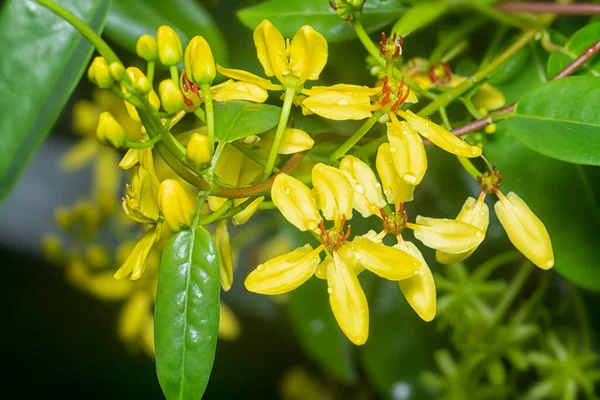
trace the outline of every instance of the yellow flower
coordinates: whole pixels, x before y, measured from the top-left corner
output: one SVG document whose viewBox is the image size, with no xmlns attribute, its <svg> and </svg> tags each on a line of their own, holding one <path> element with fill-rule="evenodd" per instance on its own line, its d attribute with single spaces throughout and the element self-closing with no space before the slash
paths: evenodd
<svg viewBox="0 0 600 400">
<path fill-rule="evenodd" d="M 119 148 L 120 146 L 124 145 L 127 139 L 127 136 L 123 128 L 109 112 L 104 112 L 99 115 L 98 126 L 96 131 L 96 135 L 99 142 L 104 144 L 108 143 L 112 144 L 115 148 Z"/>
<path fill-rule="evenodd" d="M 135 166 L 133 170 L 131 185 L 126 185 L 126 195 L 123 199 L 123 207 L 126 215 L 137 222 L 144 223 L 154 223 L 158 221 L 159 215 L 159 209 L 156 196 L 157 184 L 157 178 L 153 176 L 142 166 Z"/>
<path fill-rule="evenodd" d="M 418 248 L 412 242 L 404 241 L 395 245 L 394 248 L 400 249 L 416 258 L 420 261 L 421 266 L 417 274 L 407 279 L 398 282 L 400 288 L 404 296 L 415 312 L 425 321 L 431 321 L 435 317 L 436 311 L 436 290 L 433 276 L 427 264 Z"/>
<path fill-rule="evenodd" d="M 112 76 L 110 74 L 109 67 L 104 57 L 95 57 L 90 66 L 88 70 L 88 78 L 91 82 L 97 86 L 102 89 L 108 89 L 112 87 L 114 83 Z"/>
<path fill-rule="evenodd" d="M 271 77 L 275 76 L 285 87 L 300 89 L 306 80 L 317 80 L 327 61 L 328 53 L 327 43 L 323 36 L 308 25 L 301 27 L 291 41 L 285 41 L 281 33 L 267 20 L 263 20 L 256 28 L 254 32 L 254 40 L 257 51 L 257 56 L 267 76 Z M 268 90 L 281 90 L 283 86 L 272 84 L 270 81 L 244 71 L 217 67 L 220 73 L 231 78 L 254 83 Z"/>
<path fill-rule="evenodd" d="M 157 37 L 158 56 L 162 64 L 166 66 L 175 66 L 181 61 L 182 55 L 182 45 L 179 37 L 175 30 L 169 26 L 163 25 L 158 28 L 156 37 Z"/>
<path fill-rule="evenodd" d="M 353 194 L 352 186 L 349 180 L 343 172 L 335 168 L 319 163 L 314 166 L 312 172 L 312 181 L 317 195 L 316 198 L 319 204 L 319 208 L 327 220 L 339 221 L 343 218 L 348 219 L 352 218 L 353 199 L 352 192 Z"/>
<path fill-rule="evenodd" d="M 193 133 L 190 137 L 189 141 L 186 148 L 186 156 L 188 160 L 198 169 L 203 166 L 210 163 L 212 156 L 212 144 L 207 136 L 203 134 L 199 133 Z"/>
<path fill-rule="evenodd" d="M 189 80 L 199 85 L 208 84 L 212 83 L 216 75 L 215 63 L 210 46 L 202 36 L 196 36 L 191 39 L 186 48 L 184 57 L 185 73 Z"/>
<path fill-rule="evenodd" d="M 135 280 L 139 279 L 143 274 L 145 269 L 149 254 L 155 244 L 160 240 L 161 236 L 162 228 L 161 224 L 155 224 L 151 226 L 137 243 L 121 267 L 116 272 L 113 277 L 116 279 L 121 279 L 131 274 L 130 279 Z"/>
<path fill-rule="evenodd" d="M 384 207 L 386 203 L 381 192 L 381 186 L 378 182 L 374 173 L 367 164 L 355 157 L 351 156 L 345 156 L 340 163 L 340 170 L 346 174 L 353 188 L 353 207 L 365 218 L 371 215 L 378 215 L 380 209 Z"/>
<path fill-rule="evenodd" d="M 244 210 L 238 213 L 231 218 L 234 225 L 240 225 L 244 224 L 255 214 L 259 207 L 261 205 L 265 198 L 264 196 L 261 196 L 252 201 Z M 237 199 L 233 201 L 234 207 L 242 203 L 248 199 L 246 198 L 242 199 Z"/>
<path fill-rule="evenodd" d="M 425 174 L 427 167 L 427 159 L 423 142 L 419 134 L 406 122 L 399 122 L 394 114 L 390 114 L 391 122 L 387 122 L 387 135 L 390 146 L 389 149 L 393 163 L 399 176 L 410 185 L 416 185 L 420 183 Z"/>
<path fill-rule="evenodd" d="M 220 306 L 220 314 L 218 332 L 218 338 L 226 340 L 234 340 L 238 338 L 241 330 L 240 325 L 235 315 L 229 307 L 221 301 Z"/>
<path fill-rule="evenodd" d="M 477 200 L 471 197 L 468 198 L 462 207 L 461 210 L 456 218 L 457 221 L 463 222 L 473 226 L 480 230 L 484 236 L 480 237 L 482 242 L 483 240 L 489 224 L 489 207 L 484 203 L 485 193 L 482 192 Z M 463 253 L 455 254 L 446 253 L 440 250 L 436 250 L 436 260 L 442 264 L 449 264 L 459 262 L 464 260 L 470 256 L 475 251 L 479 245 L 477 245 L 472 249 Z"/>
<path fill-rule="evenodd" d="M 538 267 L 545 270 L 552 268 L 554 264 L 554 256 L 551 241 L 548 233 L 542 221 L 538 218 L 521 198 L 515 192 L 509 192 L 505 197 L 499 190 L 495 192 L 499 198 L 494 207 L 497 215 L 510 240 L 516 248 Z"/>
<path fill-rule="evenodd" d="M 466 223 L 455 220 L 447 219 L 440 219 L 417 216 L 416 224 L 411 223 L 407 223 L 406 227 L 414 230 L 415 237 L 428 247 L 448 253 L 453 254 L 459 254 L 467 252 L 477 247 L 481 242 L 484 236 L 483 232 L 479 229 Z"/>
<path fill-rule="evenodd" d="M 220 269 L 221 285 L 224 291 L 228 291 L 231 287 L 233 280 L 233 256 L 230 242 L 230 238 L 227 226 L 227 220 L 221 220 L 216 223 L 216 226 L 214 236 L 220 259 Z"/>
<path fill-rule="evenodd" d="M 181 185 L 173 179 L 164 179 L 161 183 L 158 190 L 157 200 L 158 206 L 165 221 L 169 227 L 174 233 L 191 226 L 192 220 L 195 210 L 195 205 Z"/>
<path fill-rule="evenodd" d="M 308 133 L 300 129 L 294 128 L 286 128 L 284 131 L 278 151 L 278 154 L 293 154 L 309 150 L 313 147 L 314 141 Z M 260 148 L 268 150 L 271 148 L 275 134 L 274 129 L 262 135 L 260 139 Z"/>
<path fill-rule="evenodd" d="M 348 244 L 353 251 L 352 256 L 358 260 L 366 269 L 384 278 L 395 281 L 410 278 L 418 272 L 421 265 L 415 257 L 403 251 L 399 251 L 395 249 L 362 237 L 355 237 L 353 241 Z"/>
<path fill-rule="evenodd" d="M 380 179 L 381 179 L 383 191 L 387 199 L 388 203 L 395 205 L 413 200 L 413 194 L 415 186 L 407 182 L 398 174 L 397 169 L 394 164 L 391 149 L 391 145 L 388 143 L 383 143 L 378 149 L 376 160 L 376 166 Z"/>
</svg>

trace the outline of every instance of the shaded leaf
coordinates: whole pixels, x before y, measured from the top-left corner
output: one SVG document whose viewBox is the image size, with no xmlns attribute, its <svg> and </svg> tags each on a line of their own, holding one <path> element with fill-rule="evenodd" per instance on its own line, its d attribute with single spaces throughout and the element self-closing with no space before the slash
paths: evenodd
<svg viewBox="0 0 600 400">
<path fill-rule="evenodd" d="M 563 47 L 569 55 L 558 52 L 552 53 L 548 61 L 547 66 L 548 76 L 551 77 L 557 74 L 569 64 L 575 58 L 582 54 L 586 49 L 600 39 L 600 21 L 586 25 L 575 33 L 571 37 Z M 580 74 L 591 74 L 596 76 L 600 76 L 600 58 L 596 55 L 581 68 L 578 72 Z"/>
<path fill-rule="evenodd" d="M 448 7 L 448 4 L 441 2 L 433 2 L 431 3 L 420 3 L 409 9 L 396 23 L 392 29 L 392 33 L 396 33 L 401 36 L 405 37 L 417 30 L 428 25 L 444 14 Z"/>
<path fill-rule="evenodd" d="M 230 142 L 245 137 L 262 133 L 276 126 L 279 120 L 281 108 L 276 106 L 249 102 L 245 101 L 230 101 L 223 103 L 215 103 L 214 109 L 215 119 L 215 135 L 218 140 L 224 142 Z"/>
</svg>

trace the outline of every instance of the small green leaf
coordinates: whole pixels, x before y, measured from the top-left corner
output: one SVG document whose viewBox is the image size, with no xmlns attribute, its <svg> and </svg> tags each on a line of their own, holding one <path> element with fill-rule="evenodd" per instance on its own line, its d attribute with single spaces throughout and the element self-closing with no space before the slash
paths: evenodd
<svg viewBox="0 0 600 400">
<path fill-rule="evenodd" d="M 262 133 L 276 126 L 280 116 L 281 108 L 276 106 L 249 102 L 245 101 L 230 101 L 223 103 L 215 103 L 214 111 L 215 115 L 215 135 L 218 140 L 224 142 L 230 142 L 245 137 Z"/>
<path fill-rule="evenodd" d="M 211 236 L 204 228 L 200 226 L 176 233 L 168 242 L 163 253 L 160 266 L 155 311 L 155 331 L 156 365 L 159 382 L 167 400 L 196 400 L 201 398 L 207 385 L 213 364 L 215 355 L 219 322 L 220 288 L 220 266 L 218 252 Z"/>
<path fill-rule="evenodd" d="M 433 2 L 431 3 L 421 3 L 417 4 L 406 12 L 405 14 L 401 16 L 392 29 L 392 34 L 396 33 L 401 36 L 405 37 L 417 30 L 428 25 L 445 13 L 448 7 L 448 4 L 441 2 Z"/>
<path fill-rule="evenodd" d="M 597 41 L 600 37 L 600 21 L 598 21 L 587 25 L 580 29 L 574 34 L 571 37 L 563 47 L 570 54 L 564 54 L 560 52 L 552 53 L 548 61 L 547 66 L 548 76 L 553 77 L 563 69 L 577 57 L 583 53 L 586 49 Z M 600 58 L 596 55 L 577 71 L 582 74 L 590 74 L 596 76 L 600 76 Z"/>
<path fill-rule="evenodd" d="M 330 42 L 339 42 L 356 38 L 354 31 L 346 22 L 340 19 L 327 0 L 270 0 L 238 11 L 237 16 L 248 28 L 254 29 L 263 19 L 267 19 L 275 25 L 286 38 L 293 38 L 297 30 L 304 25 L 310 25 Z M 361 20 L 366 30 L 370 32 L 378 31 L 395 20 L 405 12 L 404 1 L 398 0 L 368 0 L 364 5 Z"/>
<path fill-rule="evenodd" d="M 145 34 L 155 36 L 157 28 L 162 25 L 169 25 L 178 31 L 184 47 L 191 38 L 197 35 L 203 36 L 210 45 L 215 60 L 223 65 L 227 65 L 227 45 L 218 27 L 211 16 L 198 1 L 190 0 L 167 1 L 161 0 L 120 0 L 115 2 L 108 19 L 106 33 L 109 38 L 134 53 L 137 40 L 140 35 Z"/>
<path fill-rule="evenodd" d="M 306 353 L 314 360 L 327 372 L 333 374 L 336 378 L 345 383 L 354 383 L 357 377 L 352 358 L 353 345 L 344 335 L 339 328 L 331 310 L 328 299 L 327 283 L 314 277 L 292 292 L 288 310 L 292 325 L 301 344 Z"/>
<path fill-rule="evenodd" d="M 508 121 L 509 132 L 516 138 L 532 150 L 557 159 L 578 164 L 600 165 L 600 91 L 600 79 L 588 76 L 565 78 L 549 82 L 525 95 L 517 104 L 515 112 L 517 114 Z"/>
<path fill-rule="evenodd" d="M 499 66 L 490 76 L 488 82 L 493 85 L 498 85 L 510 81 L 523 71 L 523 68 L 529 60 L 531 55 L 531 47 L 523 47 L 507 61 Z"/>
<path fill-rule="evenodd" d="M 2 57 L 0 57 L 0 70 L 3 77 L 0 87 L 0 107 L 2 114 L 0 121 L 0 200 L 5 198 L 33 154 L 49 132 L 81 77 L 93 51 L 91 44 L 71 25 L 44 7 L 32 1 L 13 0 L 4 3 L 0 17 L 0 36 L 2 40 Z M 64 0 L 58 2 L 64 7 L 86 22 L 97 32 L 101 32 L 110 6 L 110 0 Z"/>
</svg>

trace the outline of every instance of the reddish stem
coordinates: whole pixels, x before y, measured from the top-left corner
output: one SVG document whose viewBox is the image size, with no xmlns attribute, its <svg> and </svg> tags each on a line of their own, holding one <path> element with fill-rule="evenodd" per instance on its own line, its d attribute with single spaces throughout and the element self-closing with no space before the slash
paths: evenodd
<svg viewBox="0 0 600 400">
<path fill-rule="evenodd" d="M 540 13 L 547 13 L 565 15 L 600 15 L 600 4 L 566 4 L 542 2 L 508 2 L 496 5 L 498 9 L 505 12 L 517 12 Z"/>
</svg>

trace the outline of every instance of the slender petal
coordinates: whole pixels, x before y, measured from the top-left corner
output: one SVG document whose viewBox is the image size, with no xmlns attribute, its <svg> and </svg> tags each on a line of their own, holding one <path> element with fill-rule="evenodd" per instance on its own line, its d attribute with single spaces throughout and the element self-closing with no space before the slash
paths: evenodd
<svg viewBox="0 0 600 400">
<path fill-rule="evenodd" d="M 257 56 L 267 76 L 276 76 L 279 81 L 285 82 L 284 76 L 290 73 L 286 51 L 286 44 L 284 38 L 277 28 L 267 20 L 263 20 L 255 29 L 253 35 L 254 41 L 257 51 Z"/>
<path fill-rule="evenodd" d="M 414 230 L 414 236 L 428 247 L 453 254 L 460 254 L 471 250 L 479 245 L 484 235 L 482 231 L 471 225 L 459 221 L 448 219 L 440 219 L 418 216 L 416 220 L 416 225 L 411 223 L 405 225 L 409 228 Z"/>
<path fill-rule="evenodd" d="M 233 256 L 230 242 L 230 238 L 227 225 L 229 221 L 225 220 L 217 221 L 214 236 L 216 245 L 219 253 L 220 265 L 220 275 L 221 285 L 224 291 L 228 291 L 231 287 L 233 280 Z"/>
<path fill-rule="evenodd" d="M 436 290 L 433 276 L 427 264 L 418 248 L 411 242 L 406 242 L 397 243 L 394 247 L 398 249 L 406 252 L 412 255 L 420 261 L 421 265 L 419 273 L 407 279 L 398 282 L 400 289 L 408 302 L 416 313 L 425 321 L 431 321 L 435 317 L 436 311 Z"/>
<path fill-rule="evenodd" d="M 282 89 L 281 85 L 274 84 L 269 80 L 243 70 L 225 68 L 217 64 L 217 71 L 221 74 L 229 78 L 245 82 L 249 82 L 257 85 L 265 89 L 277 91 Z"/>
<path fill-rule="evenodd" d="M 331 90 L 333 91 L 326 91 L 307 97 L 302 103 L 303 114 L 306 115 L 313 113 L 325 118 L 335 120 L 359 120 L 368 118 L 372 116 L 372 110 L 371 101 L 369 95 L 361 93 L 351 93 Z"/>
<path fill-rule="evenodd" d="M 211 92 L 213 95 L 213 101 L 222 102 L 233 100 L 244 100 L 259 103 L 263 103 L 269 97 L 266 89 L 255 83 L 229 80 L 227 81 L 211 87 Z"/>
<path fill-rule="evenodd" d="M 352 184 L 354 193 L 353 200 L 353 207 L 365 218 L 371 215 L 378 215 L 380 209 L 384 207 L 386 203 L 381 191 L 381 186 L 378 182 L 374 173 L 368 165 L 356 157 L 350 156 L 346 156 L 341 161 L 340 166 L 340 170 L 346 174 Z"/>
<path fill-rule="evenodd" d="M 405 181 L 398 173 L 393 161 L 390 143 L 383 143 L 378 150 L 376 160 L 376 167 L 382 183 L 383 191 L 389 204 L 397 204 L 412 201 L 414 197 L 413 195 L 415 186 Z"/>
<path fill-rule="evenodd" d="M 409 253 L 377 243 L 362 237 L 355 237 L 353 241 L 348 244 L 354 252 L 354 256 L 368 270 L 384 278 L 391 280 L 400 280 L 409 278 L 415 275 L 419 270 L 421 266 L 420 261 Z"/>
<path fill-rule="evenodd" d="M 299 78 L 297 84 L 301 85 L 307 80 L 317 80 L 327 61 L 328 53 L 328 48 L 327 43 L 324 37 L 310 26 L 306 25 L 298 30 L 291 43 L 290 50 L 290 60 L 289 64 L 293 75 Z"/>
<path fill-rule="evenodd" d="M 420 183 L 425 174 L 427 167 L 427 159 L 423 142 L 418 132 L 405 122 L 398 122 L 394 115 L 392 121 L 387 123 L 387 134 L 390 145 L 390 152 L 395 168 L 404 181 L 412 185 L 416 185 Z"/>
<path fill-rule="evenodd" d="M 309 188 L 297 179 L 285 174 L 278 174 L 275 179 L 271 191 L 271 196 L 275 205 L 287 220 L 302 231 L 317 229 L 321 218 L 318 211 L 316 202 Z"/>
<path fill-rule="evenodd" d="M 343 215 L 347 219 L 352 219 L 353 195 L 352 185 L 349 180 L 343 172 L 335 168 L 319 163 L 313 167 L 312 174 L 312 181 L 318 196 L 319 206 L 326 220 L 340 221 Z"/>
</svg>

